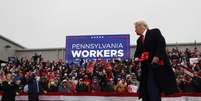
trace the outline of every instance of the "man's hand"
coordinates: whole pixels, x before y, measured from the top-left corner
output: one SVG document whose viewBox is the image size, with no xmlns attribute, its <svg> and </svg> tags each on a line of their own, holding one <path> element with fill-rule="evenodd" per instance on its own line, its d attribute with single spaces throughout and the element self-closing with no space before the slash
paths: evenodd
<svg viewBox="0 0 201 101">
<path fill-rule="evenodd" d="M 157 57 L 155 56 L 152 61 L 152 64 L 158 64 L 159 62 L 159 57 Z"/>
<path fill-rule="evenodd" d="M 16 92 L 17 97 L 19 95 L 21 94 L 18 92 Z"/>
<path fill-rule="evenodd" d="M 47 91 L 45 90 L 42 92 L 45 94 L 47 94 Z"/>
<path fill-rule="evenodd" d="M 138 62 L 139 60 L 138 56 L 137 58 L 134 59 L 134 61 Z"/>
</svg>

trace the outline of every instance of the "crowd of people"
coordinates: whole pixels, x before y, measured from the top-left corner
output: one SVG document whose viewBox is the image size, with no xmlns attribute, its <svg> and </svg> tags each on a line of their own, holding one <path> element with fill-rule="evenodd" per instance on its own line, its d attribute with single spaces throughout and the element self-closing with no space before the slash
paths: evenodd
<svg viewBox="0 0 201 101">
<path fill-rule="evenodd" d="M 119 59 L 113 59 L 109 61 L 100 60 L 87 62 L 81 61 L 78 63 L 66 63 L 62 60 L 56 61 L 46 61 L 40 56 L 35 55 L 30 59 L 25 57 L 21 58 L 16 58 L 1 66 L 0 71 L 0 91 L 5 91 L 6 85 L 4 81 L 8 81 L 8 84 L 13 84 L 12 90 L 16 90 L 17 94 L 24 92 L 35 94 L 33 93 L 42 93 L 46 94 L 49 92 L 73 93 L 82 92 L 107 92 L 130 93 L 136 93 L 139 85 L 138 81 L 140 76 L 140 63 L 135 61 L 132 59 L 121 60 Z M 201 92 L 201 60 L 200 62 L 201 52 L 196 48 L 192 49 L 180 50 L 176 48 L 174 49 L 166 50 L 172 64 L 173 69 L 175 73 L 179 91 L 182 92 Z M 192 62 L 191 59 L 195 59 Z"/>
<path fill-rule="evenodd" d="M 191 49 L 180 50 L 176 48 L 171 50 L 167 50 L 167 52 L 172 63 L 172 66 L 174 70 L 176 77 L 176 79 L 179 91 L 182 92 L 201 92 L 201 52 L 195 47 L 196 48 L 189 50 Z"/>
</svg>

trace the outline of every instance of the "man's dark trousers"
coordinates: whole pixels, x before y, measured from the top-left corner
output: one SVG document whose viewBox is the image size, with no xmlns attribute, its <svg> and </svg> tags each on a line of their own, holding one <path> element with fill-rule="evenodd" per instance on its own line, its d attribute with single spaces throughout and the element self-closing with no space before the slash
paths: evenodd
<svg viewBox="0 0 201 101">
<path fill-rule="evenodd" d="M 151 64 L 150 66 L 146 67 L 148 68 L 147 83 L 146 81 L 147 91 L 147 93 L 146 98 L 143 98 L 143 101 L 161 101 L 161 98 L 158 85 L 156 84 L 156 80 L 154 80 L 154 67 L 153 69 Z"/>
</svg>

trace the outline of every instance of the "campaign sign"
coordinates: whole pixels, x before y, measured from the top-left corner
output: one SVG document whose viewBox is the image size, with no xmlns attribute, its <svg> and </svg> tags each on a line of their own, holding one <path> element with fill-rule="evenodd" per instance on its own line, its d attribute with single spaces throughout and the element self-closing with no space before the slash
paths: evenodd
<svg viewBox="0 0 201 101">
<path fill-rule="evenodd" d="M 78 61 L 82 59 L 88 61 L 88 60 L 107 59 L 118 58 L 125 59 L 130 58 L 130 38 L 129 34 L 122 34 L 120 35 L 98 35 L 80 36 L 67 36 L 66 39 L 66 47 L 65 56 L 65 60 L 69 62 Z"/>
</svg>

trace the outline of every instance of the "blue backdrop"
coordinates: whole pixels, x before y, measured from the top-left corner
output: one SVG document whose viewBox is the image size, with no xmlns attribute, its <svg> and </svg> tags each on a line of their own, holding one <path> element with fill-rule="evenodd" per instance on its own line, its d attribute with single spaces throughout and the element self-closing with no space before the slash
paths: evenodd
<svg viewBox="0 0 201 101">
<path fill-rule="evenodd" d="M 76 61 L 83 59 L 87 61 L 89 60 L 104 59 L 120 58 L 125 59 L 130 58 L 130 38 L 129 34 L 119 34 L 117 35 L 98 35 L 80 36 L 67 36 L 66 39 L 66 47 L 65 56 L 65 60 L 69 62 Z"/>
</svg>

